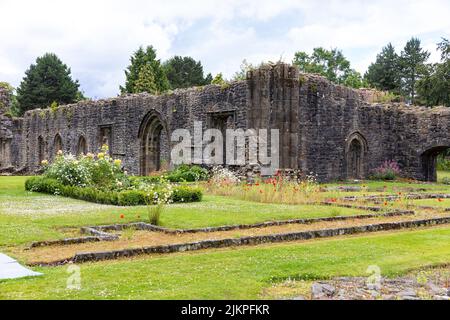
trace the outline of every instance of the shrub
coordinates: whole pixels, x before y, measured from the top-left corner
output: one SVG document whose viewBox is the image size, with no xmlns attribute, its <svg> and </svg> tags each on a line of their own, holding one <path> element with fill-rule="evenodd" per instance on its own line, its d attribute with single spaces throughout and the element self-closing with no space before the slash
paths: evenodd
<svg viewBox="0 0 450 320">
<path fill-rule="evenodd" d="M 181 186 L 173 187 L 169 186 L 165 187 L 156 187 L 150 190 L 134 190 L 116 191 L 102 190 L 92 187 L 65 186 L 55 179 L 49 178 L 42 176 L 28 178 L 25 183 L 25 189 L 31 191 L 64 196 L 96 203 L 124 206 L 149 205 L 174 202 L 188 202 L 201 201 L 202 193 L 201 189 L 185 186 Z"/>
<path fill-rule="evenodd" d="M 189 187 L 185 186 L 179 186 L 175 188 L 174 187 L 173 191 L 171 199 L 172 199 L 172 202 L 197 202 L 201 201 L 202 197 L 202 191 L 198 188 Z"/>
<path fill-rule="evenodd" d="M 373 172 L 371 176 L 371 179 L 378 180 L 394 180 L 400 175 L 401 171 L 399 166 L 397 162 L 395 161 L 385 161 L 382 165 L 373 170 Z"/>
<path fill-rule="evenodd" d="M 92 154 L 83 155 L 77 158 L 72 155 L 63 155 L 60 150 L 55 160 L 50 166 L 46 160 L 42 161 L 45 168 L 44 177 L 55 179 L 62 184 L 66 186 L 74 186 L 85 187 L 90 186 L 105 190 L 119 190 L 124 189 L 130 186 L 130 182 L 128 178 L 121 169 L 121 160 L 117 159 L 113 159 L 107 155 L 108 150 L 108 146 L 104 145 L 96 157 Z"/>
<path fill-rule="evenodd" d="M 439 155 L 437 159 L 437 170 L 448 171 L 450 171 L 450 158 L 445 155 Z"/>
<path fill-rule="evenodd" d="M 119 193 L 118 194 L 118 205 L 123 206 L 133 206 L 146 204 L 147 200 L 146 201 L 147 194 L 146 192 L 137 190 L 126 190 L 128 191 L 123 191 Z"/>
<path fill-rule="evenodd" d="M 184 164 L 179 166 L 174 170 L 168 173 L 166 177 L 168 181 L 173 182 L 188 182 L 203 181 L 207 180 L 209 175 L 207 170 L 196 165 L 189 166 L 189 165 Z"/>
</svg>

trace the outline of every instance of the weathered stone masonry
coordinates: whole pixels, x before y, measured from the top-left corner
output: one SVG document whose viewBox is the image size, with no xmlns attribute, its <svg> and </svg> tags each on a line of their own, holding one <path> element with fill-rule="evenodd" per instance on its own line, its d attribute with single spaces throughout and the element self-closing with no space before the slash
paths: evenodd
<svg viewBox="0 0 450 320">
<path fill-rule="evenodd" d="M 168 140 L 174 129 L 184 128 L 193 131 L 194 121 L 202 121 L 205 128 L 280 129 L 280 168 L 301 169 L 305 173 L 313 172 L 322 181 L 351 178 L 363 178 L 368 176 L 372 170 L 387 160 L 397 160 L 405 175 L 422 180 L 435 180 L 435 167 L 436 155 L 450 146 L 450 108 L 433 108 L 407 107 L 400 104 L 386 104 L 374 103 L 380 93 L 368 90 L 357 90 L 335 85 L 320 76 L 299 73 L 295 67 L 283 63 L 272 66 L 264 66 L 248 73 L 247 80 L 233 83 L 225 87 L 211 85 L 200 88 L 192 88 L 158 96 L 144 94 L 124 96 L 101 101 L 88 101 L 66 106 L 61 106 L 57 109 L 33 110 L 26 113 L 22 119 L 0 115 L 0 172 L 33 172 L 39 170 L 41 159 L 53 159 L 58 149 L 75 154 L 98 151 L 103 142 L 109 144 L 112 156 L 123 159 L 124 168 L 133 174 L 147 174 L 170 164 L 170 149 L 173 144 Z"/>
</svg>

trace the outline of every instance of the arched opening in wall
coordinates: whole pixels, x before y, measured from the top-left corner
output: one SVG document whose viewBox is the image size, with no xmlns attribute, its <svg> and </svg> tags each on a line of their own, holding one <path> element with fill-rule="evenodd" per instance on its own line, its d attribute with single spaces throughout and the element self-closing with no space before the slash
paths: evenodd
<svg viewBox="0 0 450 320">
<path fill-rule="evenodd" d="M 167 133 L 164 125 L 159 116 L 156 112 L 150 112 L 143 120 L 139 131 L 140 151 L 140 175 L 146 176 L 152 172 L 161 170 L 162 166 L 162 148 L 167 149 L 168 145 L 168 139 L 169 135 Z"/>
<path fill-rule="evenodd" d="M 367 147 L 367 143 L 364 137 L 359 133 L 353 133 L 347 140 L 346 154 L 347 174 L 347 179 L 361 179 L 365 177 L 366 173 L 366 161 Z"/>
<path fill-rule="evenodd" d="M 438 160 L 439 158 L 443 159 L 447 156 L 450 149 L 450 146 L 436 146 L 427 150 L 421 155 L 422 171 L 422 176 L 425 181 L 429 181 L 433 182 L 437 181 L 437 176 Z"/>
<path fill-rule="evenodd" d="M 39 136 L 38 139 L 38 146 L 37 144 L 38 150 L 38 165 L 40 165 L 42 161 L 46 159 L 45 150 L 45 142 L 42 136 Z"/>
<path fill-rule="evenodd" d="M 82 136 L 81 135 L 78 141 L 77 148 L 77 153 L 76 151 L 77 156 L 85 154 L 87 154 L 88 150 L 87 151 L 87 146 L 86 139 Z"/>
<path fill-rule="evenodd" d="M 59 151 L 63 151 L 63 146 L 62 139 L 60 135 L 61 134 L 56 134 L 54 139 L 53 150 L 55 156 Z"/>
</svg>

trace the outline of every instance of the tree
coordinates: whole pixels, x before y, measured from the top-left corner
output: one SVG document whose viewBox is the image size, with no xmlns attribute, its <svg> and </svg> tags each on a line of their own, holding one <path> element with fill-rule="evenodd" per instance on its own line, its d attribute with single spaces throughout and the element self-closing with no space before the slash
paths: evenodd
<svg viewBox="0 0 450 320">
<path fill-rule="evenodd" d="M 407 43 L 403 51 L 402 51 L 400 59 L 402 90 L 412 104 L 416 103 L 415 102 L 416 94 L 416 85 L 417 81 L 421 79 L 427 73 L 427 69 L 426 62 L 428 59 L 430 54 L 426 51 L 421 48 L 421 41 L 417 38 L 411 38 Z"/>
<path fill-rule="evenodd" d="M 156 50 L 152 46 L 148 46 L 144 49 L 145 48 L 141 47 L 136 51 L 133 54 L 130 59 L 130 64 L 125 71 L 126 78 L 125 87 L 120 86 L 120 90 L 122 94 L 127 93 L 135 93 L 136 83 L 139 77 L 141 70 L 146 64 L 150 65 L 152 69 L 152 73 L 154 77 L 154 82 L 156 86 L 156 93 L 161 93 L 169 89 L 170 85 L 162 66 L 160 60 L 156 60 Z"/>
<path fill-rule="evenodd" d="M 138 78 L 134 84 L 133 93 L 148 92 L 146 93 L 155 94 L 157 93 L 157 87 L 155 82 L 155 78 L 153 73 L 153 69 L 149 63 L 148 63 L 141 67 L 141 68 L 138 74 Z"/>
<path fill-rule="evenodd" d="M 350 62 L 345 57 L 342 52 L 336 48 L 329 50 L 320 47 L 313 49 L 313 53 L 310 55 L 304 52 L 296 52 L 294 57 L 293 64 L 299 67 L 300 71 L 310 73 L 316 73 L 324 76 L 329 80 L 335 83 L 344 84 L 348 75 L 354 75 L 350 66 Z"/>
<path fill-rule="evenodd" d="M 391 43 L 390 43 L 382 49 L 381 53 L 377 54 L 376 61 L 369 66 L 368 70 L 364 76 L 368 84 L 380 90 L 386 91 L 390 91 L 394 93 L 400 93 L 400 78 L 399 74 L 400 72 L 399 57 Z"/>
<path fill-rule="evenodd" d="M 328 50 L 320 47 L 313 49 L 313 53 L 310 55 L 305 52 L 296 52 L 293 62 L 294 65 L 298 66 L 300 71 L 308 73 L 315 73 L 324 76 L 329 80 L 335 83 L 357 88 L 358 88 L 368 85 L 363 79 L 360 73 L 351 68 L 350 63 L 339 49 L 334 49 Z"/>
<path fill-rule="evenodd" d="M 174 57 L 165 62 L 163 66 L 169 82 L 172 89 L 193 87 L 194 86 L 202 86 L 210 83 L 212 79 L 211 73 L 204 77 L 203 67 L 200 61 L 195 61 L 193 58 L 189 57 L 174 56 Z"/>
<path fill-rule="evenodd" d="M 20 114 L 19 105 L 18 107 L 17 97 L 15 93 L 16 91 L 14 87 L 10 84 L 7 82 L 0 82 L 0 88 L 6 89 L 7 92 L 9 96 L 10 105 L 4 106 L 0 105 L 0 109 L 4 108 L 14 116 L 19 116 Z"/>
<path fill-rule="evenodd" d="M 223 77 L 222 73 L 218 73 L 211 82 L 211 84 L 214 84 L 223 86 L 227 84 L 226 80 Z"/>
<path fill-rule="evenodd" d="M 447 39 L 443 38 L 441 42 L 436 46 L 441 52 L 441 62 L 436 64 L 428 65 L 425 75 L 418 81 L 417 85 L 418 101 L 422 104 L 429 106 L 444 105 L 450 107 L 450 43 Z"/>
<path fill-rule="evenodd" d="M 368 87 L 368 85 L 367 81 L 365 81 L 360 73 L 353 69 L 347 72 L 347 73 L 343 84 L 346 86 L 359 89 L 359 88 Z"/>
<path fill-rule="evenodd" d="M 79 89 L 79 84 L 77 80 L 74 81 L 71 76 L 71 70 L 54 54 L 48 53 L 36 59 L 36 64 L 31 64 L 30 68 L 25 72 L 25 76 L 17 90 L 17 99 L 19 106 L 19 113 L 22 114 L 28 110 L 38 108 L 46 108 L 53 102 L 60 104 L 75 103 L 80 96 Z"/>
</svg>

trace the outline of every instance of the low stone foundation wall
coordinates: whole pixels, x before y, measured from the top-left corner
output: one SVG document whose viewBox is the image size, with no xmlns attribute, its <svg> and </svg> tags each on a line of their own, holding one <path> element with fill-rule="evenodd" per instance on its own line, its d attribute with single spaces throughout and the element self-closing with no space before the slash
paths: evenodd
<svg viewBox="0 0 450 320">
<path fill-rule="evenodd" d="M 360 226 L 308 231 L 280 234 L 253 236 L 239 238 L 201 241 L 197 242 L 167 245 L 153 246 L 139 248 L 118 250 L 101 252 L 81 253 L 77 254 L 69 261 L 56 261 L 52 263 L 34 263 L 33 265 L 47 266 L 64 264 L 69 262 L 80 263 L 91 261 L 96 261 L 116 259 L 124 257 L 130 257 L 148 254 L 164 254 L 178 252 L 192 251 L 206 249 L 220 248 L 271 243 L 306 240 L 364 233 L 412 228 L 446 224 L 450 223 L 450 217 L 446 217 L 397 222 L 373 224 Z"/>
<path fill-rule="evenodd" d="M 381 214 L 366 214 L 347 216 L 325 217 L 321 218 L 299 219 L 294 219 L 278 221 L 271 221 L 253 224 L 230 225 L 226 226 L 212 227 L 189 229 L 173 229 L 161 227 L 146 223 L 141 222 L 137 223 L 124 224 L 110 225 L 94 227 L 90 227 L 89 229 L 105 231 L 119 231 L 130 228 L 133 228 L 137 230 L 144 230 L 158 232 L 163 232 L 167 234 L 199 233 L 217 232 L 244 229 L 260 228 L 292 224 L 311 224 L 319 222 L 327 222 L 348 220 L 357 219 L 367 219 L 379 217 L 389 217 L 407 215 L 413 215 L 415 211 L 405 211 L 397 210 Z"/>
</svg>

